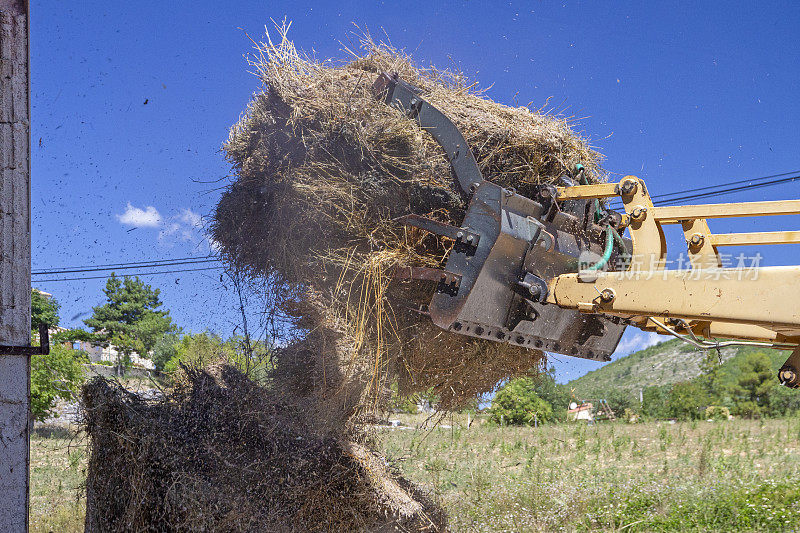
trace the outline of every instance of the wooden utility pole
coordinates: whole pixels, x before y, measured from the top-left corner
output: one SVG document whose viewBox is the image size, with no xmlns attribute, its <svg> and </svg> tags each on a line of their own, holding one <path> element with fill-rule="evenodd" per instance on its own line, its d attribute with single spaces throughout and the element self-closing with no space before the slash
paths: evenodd
<svg viewBox="0 0 800 533">
<path fill-rule="evenodd" d="M 29 5 L 27 0 L 0 0 L 0 176 L 2 180 L 0 184 L 0 346 L 28 346 L 30 342 L 30 291 L 31 261 L 30 174 Z M 0 529 L 10 532 L 24 532 L 28 531 L 30 408 L 30 355 L 0 355 Z"/>
</svg>

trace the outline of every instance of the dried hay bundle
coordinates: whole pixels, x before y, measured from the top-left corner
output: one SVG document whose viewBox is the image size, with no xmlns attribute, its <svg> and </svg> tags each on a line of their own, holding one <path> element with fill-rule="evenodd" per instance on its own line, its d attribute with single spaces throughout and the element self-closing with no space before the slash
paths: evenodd
<svg viewBox="0 0 800 533">
<path fill-rule="evenodd" d="M 423 90 L 425 98 L 447 114 L 461 128 L 486 178 L 525 194 L 533 184 L 553 181 L 578 162 L 584 164 L 592 181 L 600 176 L 599 157 L 564 120 L 522 107 L 508 107 L 485 98 L 458 73 L 416 66 L 405 53 L 367 38 L 362 41 L 363 53 L 345 65 L 317 61 L 299 54 L 282 29 L 280 42 L 259 43 L 251 64 L 263 83 L 224 145 L 237 177 L 219 202 L 213 218 L 212 233 L 226 261 L 249 276 L 275 276 L 289 292 L 274 302 L 301 330 L 339 339 L 335 356 L 342 375 L 334 384 L 324 383 L 320 395 L 348 413 L 382 404 L 388 381 L 398 376 L 403 392 L 433 390 L 446 408 L 459 406 L 502 380 L 525 372 L 542 364 L 541 352 L 464 337 L 438 330 L 410 309 L 429 301 L 433 288 L 424 282 L 402 283 L 390 278 L 396 264 L 441 266 L 448 248 L 433 236 L 392 223 L 392 219 L 412 212 L 460 225 L 466 205 L 452 178 L 448 161 L 434 140 L 399 112 L 376 100 L 370 88 L 378 72 L 394 73 Z M 341 396 L 342 383 L 360 383 L 364 392 L 355 400 L 350 389 L 344 400 Z M 310 357 L 323 357 L 306 349 Z"/>
<path fill-rule="evenodd" d="M 260 387 L 232 366 L 218 365 L 206 371 L 188 370 L 170 394 L 160 400 L 146 401 L 113 383 L 98 377 L 84 387 L 82 400 L 91 448 L 87 485 L 86 532 L 149 531 L 441 531 L 448 529 L 444 513 L 413 485 L 388 469 L 383 459 L 359 444 L 316 432 L 312 422 L 301 416 L 282 391 Z"/>
</svg>

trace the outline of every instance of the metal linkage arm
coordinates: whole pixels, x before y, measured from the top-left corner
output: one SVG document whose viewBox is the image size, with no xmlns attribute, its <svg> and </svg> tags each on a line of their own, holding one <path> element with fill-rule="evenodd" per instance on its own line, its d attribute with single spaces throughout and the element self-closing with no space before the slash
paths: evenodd
<svg viewBox="0 0 800 533">
<path fill-rule="evenodd" d="M 466 196 L 483 181 L 483 176 L 471 151 L 465 139 L 456 126 L 447 116 L 430 104 L 419 95 L 421 90 L 401 80 L 396 74 L 392 76 L 382 73 L 373 84 L 372 88 L 375 95 L 386 103 L 403 111 L 408 117 L 416 120 L 420 127 L 429 133 L 442 148 L 451 164 L 455 175 L 462 190 Z"/>
</svg>

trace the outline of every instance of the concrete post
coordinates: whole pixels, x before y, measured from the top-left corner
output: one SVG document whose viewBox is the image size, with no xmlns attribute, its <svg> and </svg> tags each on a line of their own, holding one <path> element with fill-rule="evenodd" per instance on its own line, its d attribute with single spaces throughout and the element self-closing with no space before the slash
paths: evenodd
<svg viewBox="0 0 800 533">
<path fill-rule="evenodd" d="M 0 318 L 0 345 L 27 346 L 30 342 L 30 285 L 31 263 L 30 221 L 30 153 L 29 50 L 28 4 L 27 0 L 0 0 L 0 179 Z M 27 532 L 29 499 L 30 375 L 30 356 L 0 355 L 0 529 L 11 532 Z"/>
</svg>

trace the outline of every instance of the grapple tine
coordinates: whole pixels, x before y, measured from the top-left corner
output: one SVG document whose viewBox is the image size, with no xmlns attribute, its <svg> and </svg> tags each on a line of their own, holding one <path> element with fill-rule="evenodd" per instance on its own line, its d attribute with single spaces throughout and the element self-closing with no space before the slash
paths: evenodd
<svg viewBox="0 0 800 533">
<path fill-rule="evenodd" d="M 484 179 L 475 159 L 462 134 L 446 116 L 423 99 L 420 90 L 393 76 L 381 74 L 372 86 L 376 97 L 397 108 L 431 134 L 447 155 L 458 183 L 470 203 L 460 227 L 414 214 L 399 217 L 396 222 L 454 240 L 455 244 L 448 254 L 445 269 L 402 266 L 395 268 L 394 279 L 425 280 L 438 284 L 428 309 L 432 322 L 443 329 L 464 335 L 593 359 L 608 359 L 627 325 L 616 317 L 582 315 L 579 311 L 546 303 L 547 279 L 565 273 L 576 272 L 580 254 L 587 250 L 596 251 L 602 246 L 595 235 L 600 228 L 588 227 L 572 214 L 553 209 L 552 191 L 546 188 L 533 200 Z"/>
<path fill-rule="evenodd" d="M 415 214 L 411 214 L 395 219 L 396 222 L 408 226 L 414 227 L 445 237 L 455 240 L 458 243 L 462 243 L 470 246 L 477 247 L 480 238 L 479 234 L 467 228 L 458 227 Z"/>
</svg>

